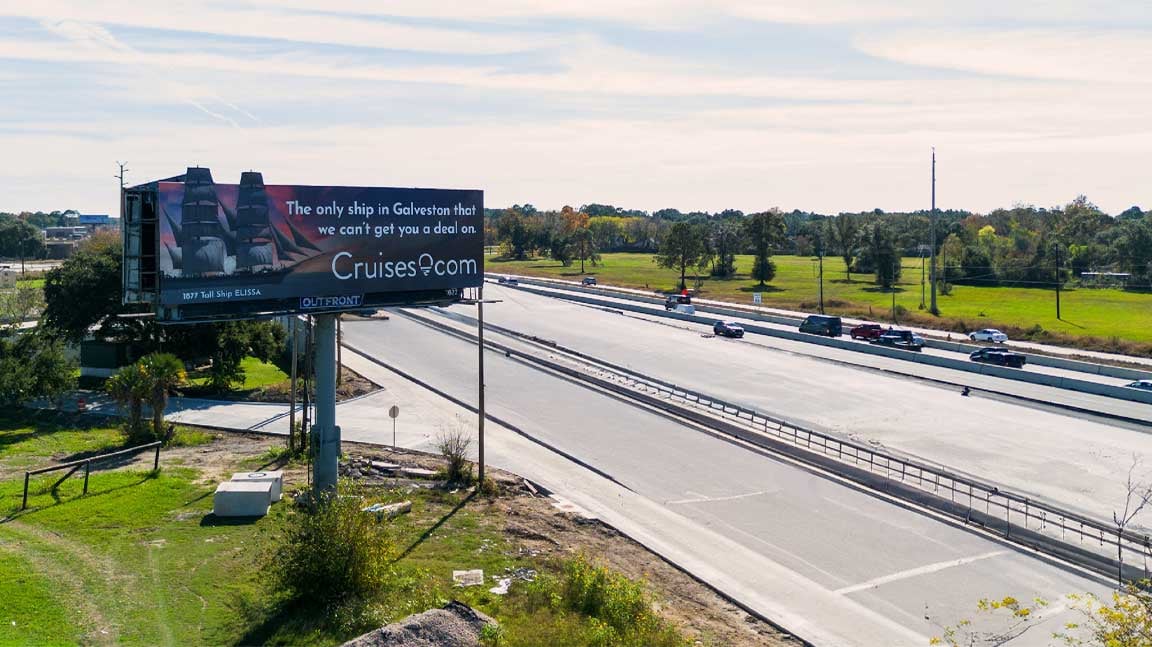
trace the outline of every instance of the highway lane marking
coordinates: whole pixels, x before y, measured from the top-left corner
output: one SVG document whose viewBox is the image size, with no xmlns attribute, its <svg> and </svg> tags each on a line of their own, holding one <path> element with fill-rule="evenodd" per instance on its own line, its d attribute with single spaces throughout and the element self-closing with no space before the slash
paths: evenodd
<svg viewBox="0 0 1152 647">
<path fill-rule="evenodd" d="M 838 589 L 835 593 L 845 595 L 867 589 L 875 588 L 883 584 L 928 574 L 1002 555 L 1011 552 L 1007 550 L 998 550 L 978 555 L 940 562 L 902 571 L 873 579 L 862 583 Z"/>
<path fill-rule="evenodd" d="M 665 502 L 668 505 L 677 505 L 693 503 L 727 501 L 734 500 L 767 494 L 767 491 L 762 490 L 743 494 L 721 497 L 711 497 L 691 491 L 686 491 L 687 494 L 692 495 L 697 498 L 684 499 Z"/>
</svg>

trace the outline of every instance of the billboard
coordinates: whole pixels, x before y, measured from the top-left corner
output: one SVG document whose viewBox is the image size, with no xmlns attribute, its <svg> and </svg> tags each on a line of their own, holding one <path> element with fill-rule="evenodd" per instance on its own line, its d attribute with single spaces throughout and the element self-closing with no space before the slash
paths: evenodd
<svg viewBox="0 0 1152 647">
<path fill-rule="evenodd" d="M 156 182 L 158 305 L 176 318 L 256 312 L 328 311 L 415 301 L 443 301 L 458 298 L 464 288 L 479 286 L 483 279 L 483 191 L 457 190 L 289 185 L 264 185 L 261 173 L 243 172 L 240 184 L 215 184 L 207 168 L 189 168 L 182 181 Z"/>
</svg>

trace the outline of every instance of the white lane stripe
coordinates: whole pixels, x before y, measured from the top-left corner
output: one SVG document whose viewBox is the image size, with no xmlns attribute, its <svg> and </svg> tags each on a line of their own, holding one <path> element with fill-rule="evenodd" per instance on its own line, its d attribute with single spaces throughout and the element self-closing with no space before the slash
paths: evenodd
<svg viewBox="0 0 1152 647">
<path fill-rule="evenodd" d="M 867 589 L 874 588 L 880 585 L 909 578 L 936 572 L 1009 553 L 1009 550 L 1000 550 L 969 557 L 931 564 L 895 573 L 877 578 L 858 584 L 836 590 L 836 594 L 845 595 Z"/>
<path fill-rule="evenodd" d="M 700 498 L 685 499 L 667 502 L 668 505 L 675 505 L 691 503 L 711 502 L 720 501 L 727 501 L 767 494 L 762 490 L 743 494 L 721 497 L 710 497 L 689 491 L 688 494 L 695 494 Z"/>
</svg>

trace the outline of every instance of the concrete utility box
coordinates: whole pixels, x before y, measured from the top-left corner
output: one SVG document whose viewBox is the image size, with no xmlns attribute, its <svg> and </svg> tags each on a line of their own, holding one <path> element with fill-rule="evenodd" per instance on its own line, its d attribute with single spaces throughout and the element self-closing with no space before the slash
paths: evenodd
<svg viewBox="0 0 1152 647">
<path fill-rule="evenodd" d="M 234 473 L 231 478 L 232 482 L 267 482 L 272 483 L 270 501 L 273 503 L 281 501 L 283 473 L 282 471 L 260 471 L 262 472 Z"/>
<path fill-rule="evenodd" d="M 695 306 L 688 304 L 678 304 L 675 308 L 675 312 L 682 314 L 693 315 L 695 314 Z"/>
<path fill-rule="evenodd" d="M 267 514 L 271 503 L 271 492 L 273 485 L 271 481 L 227 481 L 219 484 L 215 493 L 213 513 L 219 517 L 244 517 L 263 516 Z"/>
</svg>

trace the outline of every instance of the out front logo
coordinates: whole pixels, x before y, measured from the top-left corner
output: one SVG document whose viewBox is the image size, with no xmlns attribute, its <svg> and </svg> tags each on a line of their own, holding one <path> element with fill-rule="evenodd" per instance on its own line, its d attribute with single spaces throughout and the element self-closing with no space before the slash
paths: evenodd
<svg viewBox="0 0 1152 647">
<path fill-rule="evenodd" d="M 400 261 L 385 261 L 381 258 L 366 260 L 356 260 L 350 252 L 342 251 L 333 256 L 331 264 L 331 271 L 338 280 L 369 280 L 420 277 L 441 277 L 474 276 L 479 274 L 479 265 L 477 259 L 437 259 L 429 253 L 423 253 L 416 260 Z M 377 255 L 383 257 L 383 251 Z"/>
</svg>

